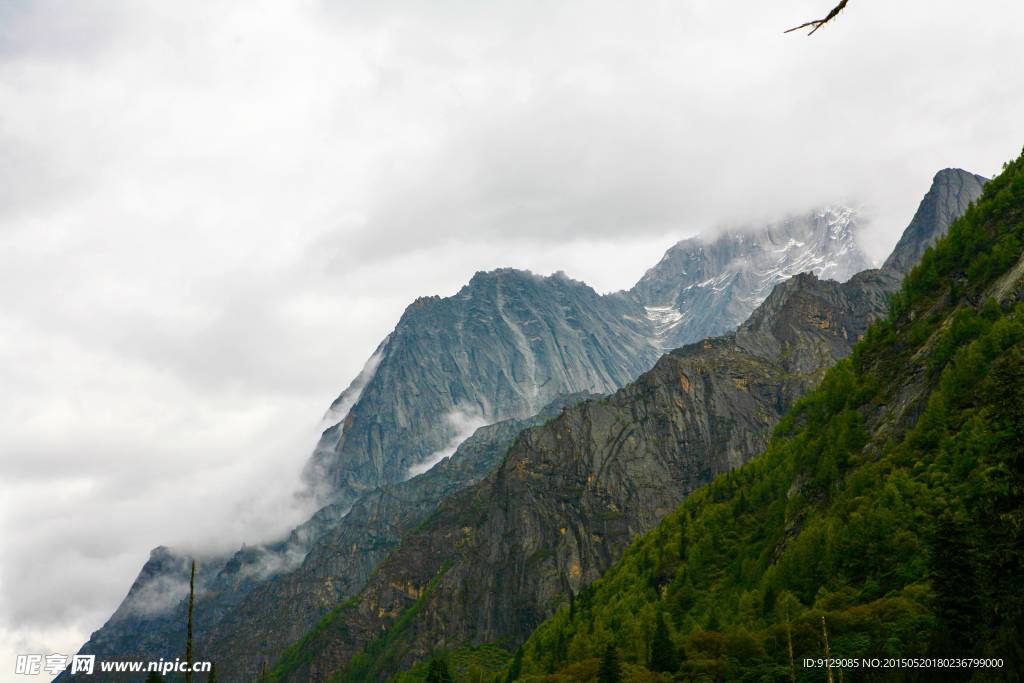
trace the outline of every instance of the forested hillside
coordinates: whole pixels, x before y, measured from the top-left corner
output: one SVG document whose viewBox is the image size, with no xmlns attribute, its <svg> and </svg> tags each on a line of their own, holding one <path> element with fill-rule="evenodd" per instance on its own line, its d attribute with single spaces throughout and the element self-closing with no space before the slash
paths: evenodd
<svg viewBox="0 0 1024 683">
<path fill-rule="evenodd" d="M 982 197 L 921 260 L 892 301 L 888 317 L 874 324 L 850 357 L 840 363 L 778 424 L 766 453 L 697 492 L 628 550 L 622 560 L 537 629 L 495 681 L 863 681 L 940 680 L 1019 681 L 1024 671 L 1024 261 L 1024 155 L 988 184 Z M 997 658 L 1002 666 L 986 668 L 885 668 L 886 658 Z M 838 660 L 856 660 L 857 666 L 804 666 L 804 658 L 822 659 L 827 651 Z M 879 667 L 861 667 L 862 658 L 880 658 Z"/>
</svg>

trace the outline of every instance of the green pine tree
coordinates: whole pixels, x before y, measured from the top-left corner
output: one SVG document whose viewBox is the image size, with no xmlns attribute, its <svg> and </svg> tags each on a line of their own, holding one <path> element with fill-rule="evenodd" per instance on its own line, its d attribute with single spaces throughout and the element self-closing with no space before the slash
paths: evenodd
<svg viewBox="0 0 1024 683">
<path fill-rule="evenodd" d="M 687 543 L 687 518 L 684 514 L 680 519 L 681 526 L 680 529 L 679 557 L 680 561 L 685 562 L 687 558 L 687 552 L 688 548 Z"/>
<path fill-rule="evenodd" d="M 935 593 L 934 607 L 937 620 L 935 634 L 932 641 L 932 651 L 937 656 L 962 656 L 970 653 L 979 624 L 981 610 L 975 571 L 971 560 L 973 553 L 963 519 L 946 512 L 938 521 L 931 544 L 930 570 L 932 587 Z"/>
<path fill-rule="evenodd" d="M 441 658 L 434 658 L 430 662 L 426 679 L 426 683 L 453 683 L 453 678 L 446 661 Z"/>
<path fill-rule="evenodd" d="M 649 667 L 651 671 L 669 673 L 675 670 L 676 664 L 674 650 L 668 627 L 661 612 L 659 613 L 655 632 L 651 644 L 651 655 Z"/>
<path fill-rule="evenodd" d="M 609 643 L 606 648 L 599 666 L 597 683 L 621 683 L 621 668 L 614 644 Z"/>
<path fill-rule="evenodd" d="M 516 650 L 506 683 L 511 683 L 519 678 L 522 669 L 523 651 L 522 646 L 519 646 Z"/>
<path fill-rule="evenodd" d="M 1024 358 L 1019 351 L 1015 351 L 998 362 L 993 369 L 987 388 L 987 397 L 991 403 L 997 428 L 1002 429 L 1001 434 L 1008 451 L 1018 458 L 1022 457 L 1020 451 L 1024 449 Z M 1020 466 L 1018 460 L 1015 465 Z"/>
<path fill-rule="evenodd" d="M 146 678 L 144 683 L 164 683 L 164 679 L 160 673 L 153 671 L 148 674 Z"/>
</svg>

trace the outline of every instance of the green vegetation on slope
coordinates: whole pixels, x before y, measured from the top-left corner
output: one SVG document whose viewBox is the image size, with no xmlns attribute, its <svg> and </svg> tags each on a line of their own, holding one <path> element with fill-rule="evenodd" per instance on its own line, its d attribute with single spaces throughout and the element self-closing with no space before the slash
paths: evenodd
<svg viewBox="0 0 1024 683">
<path fill-rule="evenodd" d="M 495 681 L 595 681 L 609 678 L 600 665 L 612 645 L 620 662 L 622 681 L 825 681 L 831 673 L 802 661 L 825 656 L 825 634 L 832 658 L 998 658 L 1003 667 L 984 669 L 834 667 L 834 681 L 939 680 L 1020 681 L 1024 665 L 1024 303 L 1000 305 L 982 293 L 1020 258 L 1024 234 L 1024 155 L 986 186 L 985 194 L 922 259 L 893 300 L 888 318 L 872 326 L 852 357 L 832 368 L 820 386 L 797 404 L 777 428 L 766 453 L 694 494 L 656 529 L 639 540 L 613 568 L 540 627 L 525 644 L 517 673 L 507 669 Z"/>
</svg>

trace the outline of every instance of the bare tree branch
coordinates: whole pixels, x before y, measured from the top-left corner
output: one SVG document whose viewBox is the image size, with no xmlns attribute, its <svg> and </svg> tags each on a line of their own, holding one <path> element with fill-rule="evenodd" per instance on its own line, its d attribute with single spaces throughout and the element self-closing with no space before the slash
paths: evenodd
<svg viewBox="0 0 1024 683">
<path fill-rule="evenodd" d="M 830 21 L 844 9 L 848 1 L 849 0 L 841 0 L 837 6 L 832 9 L 824 19 L 808 22 L 784 32 L 787 33 L 807 27 L 812 26 L 815 27 L 810 31 L 808 35 L 812 35 L 816 31 Z"/>
</svg>

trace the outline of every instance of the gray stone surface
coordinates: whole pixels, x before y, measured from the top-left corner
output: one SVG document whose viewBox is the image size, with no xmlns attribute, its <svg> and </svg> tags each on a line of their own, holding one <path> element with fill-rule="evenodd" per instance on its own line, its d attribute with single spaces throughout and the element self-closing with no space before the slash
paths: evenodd
<svg viewBox="0 0 1024 683">
<path fill-rule="evenodd" d="M 481 428 L 459 446 L 455 453 L 425 473 L 404 482 L 388 484 L 361 495 L 347 515 L 333 528 L 316 539 L 300 567 L 261 584 L 202 637 L 211 659 L 217 662 L 223 682 L 252 680 L 259 672 L 262 661 L 274 662 L 286 647 L 296 642 L 332 608 L 359 592 L 379 564 L 404 536 L 419 524 L 450 494 L 479 482 L 496 469 L 521 430 L 555 417 L 567 406 L 595 396 L 591 393 L 557 397 L 537 415 L 525 420 L 508 420 Z"/>
<path fill-rule="evenodd" d="M 937 173 L 928 192 L 922 200 L 911 222 L 892 252 L 883 265 L 883 269 L 890 270 L 905 275 L 918 263 L 925 250 L 943 236 L 952 222 L 966 211 L 968 204 L 979 198 L 988 179 L 959 169 L 947 168 Z"/>
<path fill-rule="evenodd" d="M 766 298 L 775 285 L 802 271 L 841 281 L 870 266 L 853 239 L 856 220 L 852 211 L 842 207 L 824 209 L 761 227 L 690 239 L 675 245 L 630 291 L 604 295 L 559 273 L 546 278 L 508 268 L 477 275 L 453 298 L 425 297 L 414 302 L 374 355 L 365 372 L 336 400 L 331 413 L 339 422 L 325 432 L 306 469 L 307 479 L 337 503 L 348 504 L 362 491 L 400 479 L 406 471 L 447 446 L 458 432 L 458 418 L 474 417 L 486 422 L 532 415 L 555 395 L 586 391 L 609 394 L 651 367 L 663 351 L 735 328 Z"/>
<path fill-rule="evenodd" d="M 855 242 L 856 215 L 846 207 L 830 207 L 773 223 L 758 231 L 728 231 L 715 237 L 698 237 L 682 241 L 669 249 L 661 261 L 644 275 L 631 292 L 645 307 L 656 328 L 655 332 L 662 347 L 667 350 L 736 329 L 769 294 L 776 285 L 799 273 L 812 272 L 820 278 L 844 282 L 855 274 L 873 266 Z"/>
<path fill-rule="evenodd" d="M 484 423 L 533 415 L 557 395 L 581 392 L 608 393 L 631 381 L 655 362 L 661 351 L 649 340 L 649 326 L 642 307 L 626 294 L 598 295 L 591 287 L 560 274 L 544 277 L 510 268 L 477 274 L 455 297 L 422 297 L 409 306 L 381 349 L 377 368 L 346 415 L 338 415 L 340 422 L 324 434 L 305 472 L 312 485 L 328 484 L 334 503 L 350 504 L 359 493 L 386 483 L 401 481 L 411 468 L 450 446 L 459 433 L 459 424 L 476 419 Z"/>
</svg>

